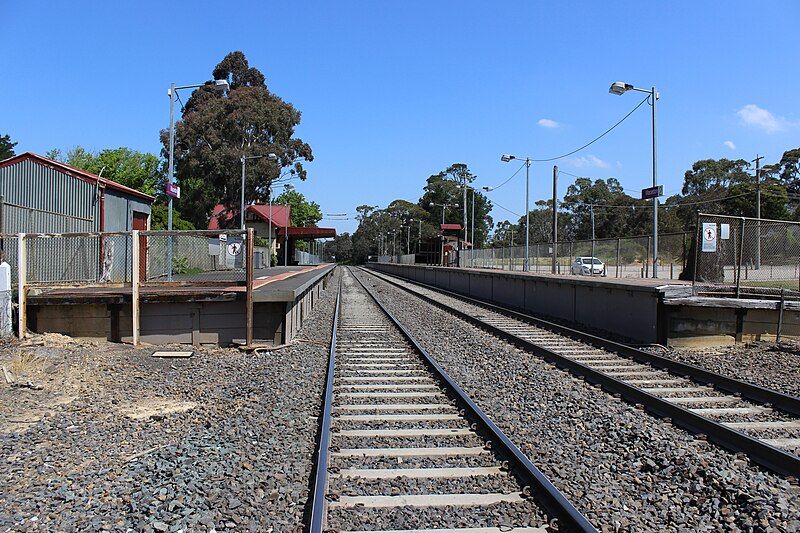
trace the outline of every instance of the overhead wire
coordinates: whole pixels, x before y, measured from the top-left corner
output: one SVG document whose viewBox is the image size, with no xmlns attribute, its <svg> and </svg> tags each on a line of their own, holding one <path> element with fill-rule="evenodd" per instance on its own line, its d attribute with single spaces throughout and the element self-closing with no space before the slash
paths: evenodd
<svg viewBox="0 0 800 533">
<path fill-rule="evenodd" d="M 546 162 L 553 161 L 567 157 L 576 153 L 590 146 L 611 132 L 635 112 L 640 107 L 649 100 L 650 96 L 648 95 L 628 113 L 612 126 L 606 130 L 601 134 L 580 147 L 576 149 L 561 155 L 553 157 L 541 159 L 530 159 L 531 162 Z"/>
</svg>

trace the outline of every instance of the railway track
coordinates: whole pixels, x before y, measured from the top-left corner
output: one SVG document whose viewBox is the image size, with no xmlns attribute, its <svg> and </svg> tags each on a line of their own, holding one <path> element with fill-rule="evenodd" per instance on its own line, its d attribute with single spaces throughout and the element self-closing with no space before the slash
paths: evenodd
<svg viewBox="0 0 800 533">
<path fill-rule="evenodd" d="M 447 291 L 366 269 L 361 270 L 410 293 L 551 362 L 636 404 L 732 451 L 745 453 L 751 460 L 783 476 L 797 478 L 800 474 L 800 399 L 689 365 L 658 356 L 628 346 Z"/>
<path fill-rule="evenodd" d="M 370 531 L 466 533 L 511 531 L 530 532 L 557 529 L 564 531 L 597 531 L 492 422 L 358 279 L 348 269 L 343 270 L 334 320 L 311 514 L 311 531 Z"/>
</svg>

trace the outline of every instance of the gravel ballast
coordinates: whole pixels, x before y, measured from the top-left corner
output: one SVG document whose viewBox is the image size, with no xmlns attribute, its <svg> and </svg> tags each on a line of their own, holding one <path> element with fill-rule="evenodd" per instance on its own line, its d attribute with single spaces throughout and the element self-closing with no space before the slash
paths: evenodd
<svg viewBox="0 0 800 533">
<path fill-rule="evenodd" d="M 668 348 L 652 347 L 646 349 L 653 353 L 739 379 L 795 396 L 800 396 L 800 341 L 788 341 L 779 343 L 764 341 L 759 341 L 714 348 L 684 348 L 672 347 Z"/>
<path fill-rule="evenodd" d="M 792 531 L 800 528 L 800 499 L 796 485 L 748 463 L 746 457 L 734 455 L 650 415 L 470 325 L 366 273 L 356 274 L 376 287 L 377 295 L 497 424 L 594 524 L 606 530 L 763 530 Z"/>
<path fill-rule="evenodd" d="M 231 349 L 199 349 L 188 359 L 152 359 L 153 350 L 109 343 L 80 343 L 65 338 L 56 346 L 44 335 L 41 346 L 6 345 L 0 353 L 4 365 L 16 368 L 15 379 L 29 379 L 39 389 L 1 387 L 2 458 L 0 468 L 0 530 L 25 531 L 223 531 L 298 531 L 302 526 L 309 492 L 325 376 L 331 323 L 338 281 L 334 278 L 297 336 L 312 341 L 251 355 Z"/>
</svg>

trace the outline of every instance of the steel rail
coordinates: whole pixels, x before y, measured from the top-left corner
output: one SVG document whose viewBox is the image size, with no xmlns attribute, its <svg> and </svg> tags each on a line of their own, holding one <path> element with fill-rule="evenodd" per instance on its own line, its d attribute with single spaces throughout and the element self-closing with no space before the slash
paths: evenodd
<svg viewBox="0 0 800 533">
<path fill-rule="evenodd" d="M 520 337 L 426 295 L 418 293 L 391 279 L 386 279 L 387 274 L 377 275 L 369 269 L 364 269 L 378 278 L 481 328 L 574 374 L 613 393 L 617 393 L 634 404 L 640 404 L 649 411 L 657 415 L 669 418 L 677 425 L 702 436 L 733 452 L 744 452 L 760 465 L 780 475 L 796 477 L 800 476 L 800 457 L 786 452 L 748 435 L 690 411 L 604 373 Z M 600 347 L 618 355 L 628 356 L 694 380 L 713 384 L 722 389 L 764 402 L 793 414 L 797 414 L 799 399 L 685 364 L 668 365 L 664 358 L 635 349 L 613 341 L 585 333 L 511 310 L 412 280 L 402 280 L 496 312 L 567 337 L 571 337 Z M 751 395 L 753 390 L 761 391 L 758 395 Z M 791 409 L 784 409 L 783 405 L 789 405 Z M 697 374 L 709 378 L 697 378 Z"/>
<path fill-rule="evenodd" d="M 492 443 L 497 443 L 504 454 L 510 457 L 516 467 L 515 472 L 534 489 L 533 493 L 541 502 L 546 510 L 553 516 L 558 517 L 562 525 L 569 531 L 597 532 L 596 529 L 505 434 L 481 409 L 460 386 L 428 352 L 405 327 L 355 274 L 354 277 L 372 299 L 404 336 L 423 357 L 428 365 L 456 396 L 465 408 L 466 416 L 475 421 L 485 434 L 489 434 Z"/>
<path fill-rule="evenodd" d="M 342 286 L 342 281 L 340 277 L 333 318 L 327 372 L 319 446 L 317 453 L 316 468 L 313 495 L 312 493 L 311 517 L 309 529 L 310 533 L 324 533 L 326 508 L 326 496 L 328 481 L 328 467 L 331 430 L 332 407 L 334 384 L 334 373 L 338 324 Z"/>
</svg>

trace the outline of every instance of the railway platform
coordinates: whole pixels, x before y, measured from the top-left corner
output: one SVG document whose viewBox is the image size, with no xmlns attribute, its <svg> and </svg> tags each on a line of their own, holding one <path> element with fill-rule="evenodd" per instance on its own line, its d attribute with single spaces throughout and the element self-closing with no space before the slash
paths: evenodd
<svg viewBox="0 0 800 533">
<path fill-rule="evenodd" d="M 246 337 L 247 287 L 243 282 L 231 279 L 205 279 L 210 273 L 185 279 L 175 275 L 174 283 L 155 286 L 143 286 L 139 289 L 140 341 L 151 344 L 180 344 L 225 346 Z M 104 339 L 120 342 L 132 342 L 132 287 L 109 284 L 105 286 L 49 287 L 43 286 L 28 290 L 26 298 L 27 325 L 29 330 L 38 333 L 61 333 L 75 337 Z M 331 275 L 334 264 L 254 269 L 252 286 L 253 336 L 256 344 L 275 345 L 290 341 L 318 300 L 320 292 Z"/>
<path fill-rule="evenodd" d="M 800 302 L 785 301 L 782 314 L 779 301 L 754 298 L 740 299 L 698 295 L 689 282 L 669 279 L 596 277 L 472 268 L 462 268 L 384 263 L 370 263 L 370 268 L 471 297 L 637 344 L 648 344 L 704 346 L 722 345 L 749 340 L 774 337 L 780 327 L 783 337 L 800 337 Z"/>
</svg>

